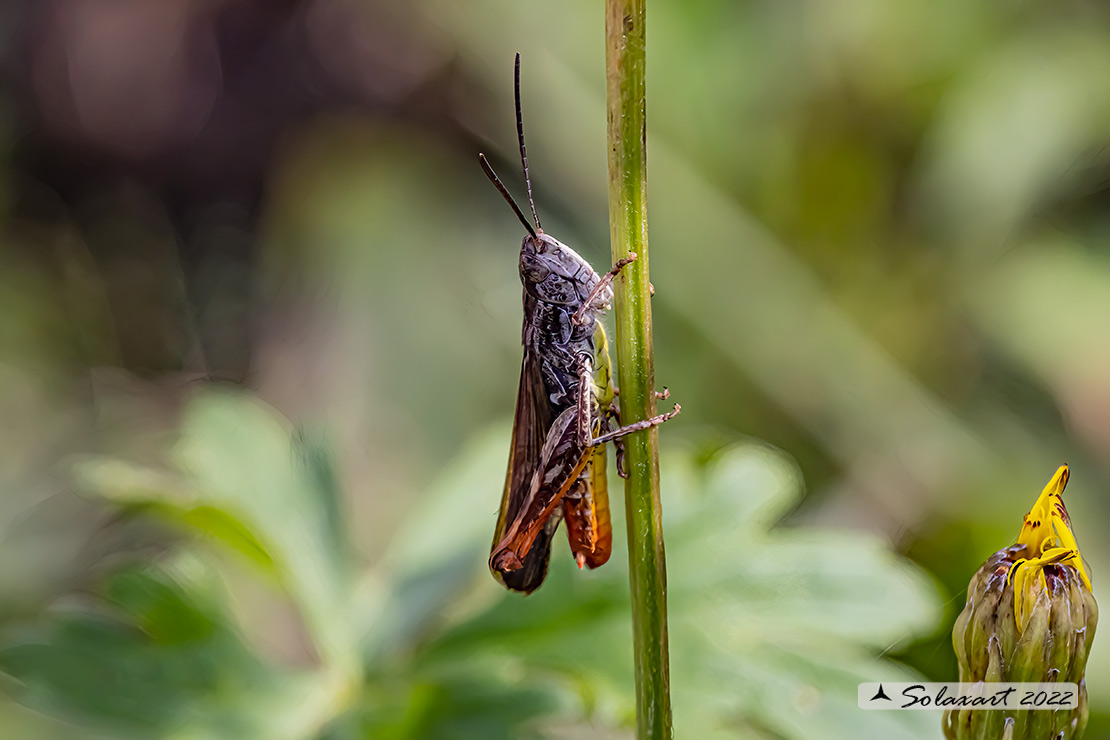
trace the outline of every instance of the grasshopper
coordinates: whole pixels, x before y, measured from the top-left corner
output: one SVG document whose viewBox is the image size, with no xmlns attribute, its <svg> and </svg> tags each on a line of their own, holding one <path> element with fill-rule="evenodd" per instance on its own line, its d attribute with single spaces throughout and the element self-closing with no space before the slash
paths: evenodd
<svg viewBox="0 0 1110 740">
<path fill-rule="evenodd" d="M 605 332 L 598 318 L 613 301 L 612 281 L 637 257 L 632 254 L 601 276 L 580 255 L 542 230 L 532 195 L 522 121 L 520 90 L 520 54 L 515 65 L 515 105 L 519 151 L 534 225 L 529 222 L 482 153 L 478 155 L 484 172 L 511 207 L 527 232 L 520 247 L 519 272 L 523 287 L 523 355 L 508 468 L 489 564 L 493 576 L 510 590 L 531 594 L 545 579 L 554 535 L 561 518 L 566 520 L 570 548 L 579 567 L 597 568 L 608 560 L 612 546 L 606 474 L 606 442 L 618 443 L 618 469 L 623 477 L 621 437 L 663 423 L 678 414 L 681 408 L 621 427 Z"/>
</svg>

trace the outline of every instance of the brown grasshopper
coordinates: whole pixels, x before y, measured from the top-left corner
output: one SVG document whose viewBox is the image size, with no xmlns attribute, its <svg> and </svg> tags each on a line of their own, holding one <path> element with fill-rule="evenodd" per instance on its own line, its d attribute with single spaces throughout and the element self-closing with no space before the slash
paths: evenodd
<svg viewBox="0 0 1110 740">
<path fill-rule="evenodd" d="M 522 122 L 520 94 L 520 57 L 517 53 L 515 71 L 515 102 L 519 149 L 534 225 L 526 218 L 483 155 L 478 155 L 484 171 L 511 207 L 526 230 L 519 254 L 519 271 L 523 287 L 523 356 L 508 469 L 489 564 L 494 577 L 511 590 L 530 593 L 541 585 L 546 575 L 553 537 L 561 518 L 566 520 L 570 547 L 579 566 L 598 567 L 607 561 L 613 548 L 607 489 L 605 443 L 664 422 L 680 413 L 677 403 L 673 411 L 625 426 L 620 426 L 606 336 L 598 317 L 611 306 L 613 279 L 636 257 L 634 253 L 601 276 L 575 251 L 542 231 L 532 196 Z M 622 457 L 618 446 L 618 469 Z"/>
</svg>

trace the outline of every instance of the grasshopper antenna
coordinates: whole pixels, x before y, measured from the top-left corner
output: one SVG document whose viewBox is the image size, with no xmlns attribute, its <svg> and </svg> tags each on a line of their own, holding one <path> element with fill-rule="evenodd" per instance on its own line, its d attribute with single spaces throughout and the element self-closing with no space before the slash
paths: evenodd
<svg viewBox="0 0 1110 740">
<path fill-rule="evenodd" d="M 527 191 L 536 231 L 543 232 L 534 203 L 528 167 L 522 119 L 522 113 L 520 87 L 520 54 L 517 53 L 515 59 L 515 82 L 514 86 L 517 130 L 520 152 Z"/>
<path fill-rule="evenodd" d="M 516 203 L 483 154 L 479 153 L 479 159 L 484 172 L 511 207 L 514 212 L 527 231 L 534 239 L 537 238 L 536 231 L 526 218 Z"/>
</svg>

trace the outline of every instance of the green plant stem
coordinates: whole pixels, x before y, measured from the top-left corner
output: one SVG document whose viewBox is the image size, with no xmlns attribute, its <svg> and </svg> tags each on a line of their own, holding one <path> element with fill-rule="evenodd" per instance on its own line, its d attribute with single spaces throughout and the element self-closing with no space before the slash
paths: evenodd
<svg viewBox="0 0 1110 740">
<path fill-rule="evenodd" d="M 623 270 L 615 288 L 616 341 L 620 408 L 624 424 L 640 421 L 656 414 L 646 209 L 646 156 L 644 0 L 606 0 L 606 57 L 609 163 L 609 200 L 612 257 L 615 262 L 634 252 L 639 258 Z M 666 596 L 666 574 L 659 486 L 657 427 L 627 436 L 625 462 L 629 476 L 625 485 L 637 703 L 637 739 L 668 740 L 672 738 Z"/>
</svg>

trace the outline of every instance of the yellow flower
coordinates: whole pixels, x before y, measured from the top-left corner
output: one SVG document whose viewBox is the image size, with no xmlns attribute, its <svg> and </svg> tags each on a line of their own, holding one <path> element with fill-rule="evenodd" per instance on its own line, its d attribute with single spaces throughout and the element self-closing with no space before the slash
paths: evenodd
<svg viewBox="0 0 1110 740">
<path fill-rule="evenodd" d="M 1070 518 L 1061 496 L 1070 476 L 1067 464 L 1060 466 L 1043 490 L 1030 512 L 1024 517 L 1022 529 L 1017 541 L 1018 546 L 1025 546 L 1028 557 L 1016 560 L 1010 567 L 1008 579 L 1013 584 L 1015 621 L 1019 633 L 1023 631 L 1034 608 L 1040 600 L 1049 598 L 1044 569 L 1049 566 L 1069 566 L 1075 569 L 1087 590 L 1091 591 L 1091 584 L 1084 567 L 1076 540 L 1071 530 Z"/>
<path fill-rule="evenodd" d="M 1078 684 L 1078 706 L 1070 710 L 1037 711 L 1029 709 L 994 711 L 972 708 L 948 709 L 942 724 L 947 740 L 1077 740 L 1083 734 L 1089 714 L 1084 674 L 1090 647 L 1097 625 L 1098 610 L 1061 495 L 1068 480 L 1068 466 L 1060 466 L 1025 519 L 1017 543 L 992 554 L 970 580 L 965 607 L 953 626 L 953 643 L 961 682 L 1066 682 Z"/>
</svg>

